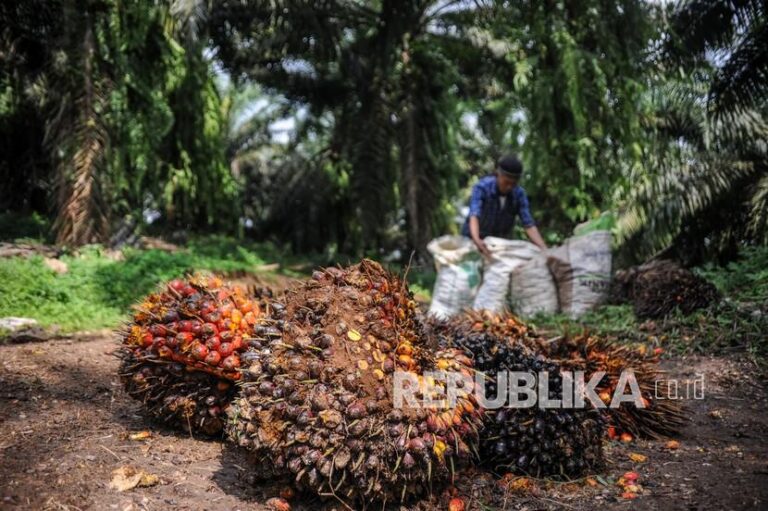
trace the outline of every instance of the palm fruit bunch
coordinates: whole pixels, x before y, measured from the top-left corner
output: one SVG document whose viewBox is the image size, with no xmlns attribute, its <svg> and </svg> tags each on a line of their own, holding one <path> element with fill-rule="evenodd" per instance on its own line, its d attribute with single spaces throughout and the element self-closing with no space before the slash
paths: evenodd
<svg viewBox="0 0 768 511">
<path fill-rule="evenodd" d="M 135 306 L 132 320 L 121 333 L 122 344 L 117 353 L 121 359 L 120 377 L 129 395 L 143 402 L 150 415 L 170 426 L 209 436 L 221 434 L 225 423 L 225 411 L 235 396 L 237 389 L 234 383 L 241 378 L 240 368 L 246 351 L 259 341 L 253 338 L 256 330 L 265 328 L 267 306 L 248 297 L 242 288 L 225 285 L 220 278 L 209 276 L 194 276 L 189 278 L 173 280 Z"/>
<path fill-rule="evenodd" d="M 282 337 L 270 340 L 243 371 L 242 392 L 230 411 L 229 438 L 248 449 L 276 474 L 290 474 L 297 489 L 353 503 L 400 500 L 426 492 L 435 484 L 446 480 L 459 462 L 471 457 L 478 440 L 481 412 L 474 399 L 472 361 L 456 350 L 433 351 L 424 344 L 416 317 L 416 305 L 405 283 L 373 261 L 365 260 L 346 269 L 332 268 L 314 272 L 312 279 L 286 293 Z M 429 378 L 423 372 L 433 370 L 457 371 L 467 379 L 453 407 L 444 402 L 429 408 L 415 406 L 395 406 L 394 385 L 396 371 L 411 376 L 420 384 Z"/>
<path fill-rule="evenodd" d="M 670 388 L 665 381 L 664 374 L 658 366 L 661 349 L 649 350 L 645 345 L 633 346 L 618 344 L 600 337 L 585 333 L 576 336 L 566 337 L 550 346 L 549 355 L 571 370 L 582 370 L 588 380 L 598 370 L 606 373 L 596 388 L 599 398 L 608 405 L 613 397 L 622 372 L 626 370 L 633 371 L 642 395 L 643 408 L 638 407 L 633 403 L 623 403 L 617 408 L 606 408 L 602 409 L 608 423 L 608 435 L 610 439 L 618 438 L 629 440 L 635 437 L 658 439 L 676 435 L 685 421 L 685 415 L 680 401 L 669 395 Z M 628 389 L 619 389 L 620 392 L 627 393 Z"/>
<path fill-rule="evenodd" d="M 451 324 L 453 328 L 468 332 L 483 332 L 497 338 L 504 339 L 508 342 L 518 346 L 529 353 L 534 354 L 541 352 L 544 348 L 545 342 L 531 327 L 516 316 L 508 312 L 496 313 L 485 310 L 479 311 L 467 310 L 453 320 Z"/>
<path fill-rule="evenodd" d="M 599 414 L 593 409 L 580 409 L 568 408 L 544 409 L 537 404 L 526 408 L 503 407 L 485 411 L 484 425 L 481 437 L 480 457 L 486 465 L 498 472 L 511 472 L 535 476 L 574 478 L 600 468 L 604 462 L 602 450 L 603 422 Z M 537 390 L 543 373 L 547 372 L 549 399 L 562 399 L 562 378 L 559 366 L 541 355 L 535 355 L 522 343 L 495 335 L 473 323 L 466 324 L 466 316 L 450 323 L 432 319 L 429 326 L 441 346 L 459 348 L 474 360 L 476 370 L 485 373 L 485 396 L 491 400 L 498 395 L 496 376 L 502 371 L 530 373 L 534 376 Z M 519 333 L 528 333 L 523 329 L 518 329 Z"/>
<path fill-rule="evenodd" d="M 616 272 L 610 293 L 613 303 L 632 302 L 636 317 L 640 319 L 656 319 L 665 317 L 677 310 L 687 315 L 699 309 L 704 308 L 720 299 L 720 295 L 714 285 L 701 277 L 669 260 L 655 260 L 639 266 Z"/>
</svg>

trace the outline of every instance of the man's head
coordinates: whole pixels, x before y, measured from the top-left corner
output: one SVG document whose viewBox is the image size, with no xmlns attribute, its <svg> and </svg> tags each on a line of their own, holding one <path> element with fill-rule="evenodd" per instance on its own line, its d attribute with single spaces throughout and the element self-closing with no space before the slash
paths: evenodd
<svg viewBox="0 0 768 511">
<path fill-rule="evenodd" d="M 501 157 L 497 162 L 496 168 L 497 184 L 499 191 L 503 194 L 509 193 L 519 182 L 523 169 L 522 164 L 516 155 L 509 154 Z"/>
</svg>

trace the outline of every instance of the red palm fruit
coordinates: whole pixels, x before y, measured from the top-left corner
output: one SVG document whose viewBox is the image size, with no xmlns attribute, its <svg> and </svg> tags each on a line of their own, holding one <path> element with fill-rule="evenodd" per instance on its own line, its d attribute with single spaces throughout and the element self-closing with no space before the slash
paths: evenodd
<svg viewBox="0 0 768 511">
<path fill-rule="evenodd" d="M 198 360 L 203 360 L 207 357 L 208 353 L 208 349 L 203 343 L 195 342 L 192 346 L 190 350 L 192 357 Z"/>
<path fill-rule="evenodd" d="M 239 308 L 242 313 L 245 314 L 252 311 L 254 307 L 254 303 L 248 300 L 244 300 L 242 304 L 239 305 Z"/>
<path fill-rule="evenodd" d="M 213 312 L 215 309 L 215 303 L 209 300 L 204 300 L 206 301 L 201 302 L 199 312 L 202 314 L 207 314 Z"/>
<path fill-rule="evenodd" d="M 194 340 L 194 337 L 192 333 L 188 332 L 179 332 L 176 336 L 179 345 L 184 346 L 190 343 Z"/>
<path fill-rule="evenodd" d="M 237 335 L 235 336 L 234 336 L 232 341 L 230 344 L 232 348 L 233 351 L 241 351 L 243 347 L 243 341 L 242 336 L 238 335 Z"/>
<path fill-rule="evenodd" d="M 153 351 L 158 352 L 159 348 L 166 345 L 165 342 L 165 338 L 159 337 L 155 338 L 153 338 L 153 340 L 152 345 L 150 349 Z"/>
<path fill-rule="evenodd" d="M 145 348 L 149 348 L 153 343 L 154 338 L 152 334 L 148 332 L 143 334 L 141 338 L 142 346 Z"/>
<path fill-rule="evenodd" d="M 219 337 L 221 338 L 221 342 L 231 342 L 234 336 L 233 332 L 229 330 L 225 330 L 219 333 Z"/>
<path fill-rule="evenodd" d="M 222 318 L 220 313 L 216 310 L 212 310 L 214 311 L 207 313 L 203 313 L 202 317 L 206 322 L 215 324 L 219 322 Z"/>
<path fill-rule="evenodd" d="M 193 321 L 189 320 L 183 320 L 179 322 L 178 326 L 178 330 L 181 332 L 192 332 L 193 326 Z"/>
<path fill-rule="evenodd" d="M 221 356 L 219 352 L 218 351 L 210 350 L 207 355 L 204 361 L 208 364 L 212 366 L 218 366 L 221 360 Z"/>
<path fill-rule="evenodd" d="M 190 296 L 196 293 L 197 292 L 195 288 L 193 286 L 189 285 L 185 285 L 185 286 L 181 292 L 184 296 Z"/>
<path fill-rule="evenodd" d="M 230 292 L 228 290 L 224 289 L 220 289 L 217 293 L 217 299 L 221 301 L 225 300 L 230 296 Z"/>
<path fill-rule="evenodd" d="M 216 351 L 219 349 L 221 342 L 221 338 L 217 335 L 213 335 L 213 336 L 209 338 L 206 342 L 206 346 L 208 347 L 210 351 Z"/>
<path fill-rule="evenodd" d="M 192 321 L 192 326 L 190 331 L 196 336 L 199 336 L 203 334 L 203 325 L 204 324 L 199 321 L 195 320 Z"/>
<path fill-rule="evenodd" d="M 219 307 L 219 312 L 220 312 L 223 318 L 229 318 L 231 315 L 235 305 L 230 302 L 228 302 L 223 304 Z"/>
<path fill-rule="evenodd" d="M 158 350 L 158 355 L 162 358 L 171 358 L 173 352 L 169 347 L 165 346 L 160 346 Z"/>
<path fill-rule="evenodd" d="M 205 323 L 202 327 L 202 333 L 207 336 L 212 336 L 218 333 L 218 329 L 216 325 L 212 323 Z"/>
<path fill-rule="evenodd" d="M 233 325 L 232 321 L 228 318 L 225 318 L 218 322 L 218 324 L 220 331 L 225 330 L 232 330 Z"/>
<path fill-rule="evenodd" d="M 179 279 L 175 279 L 171 281 L 168 284 L 169 289 L 179 292 L 183 291 L 183 290 L 186 286 L 185 282 Z"/>
<path fill-rule="evenodd" d="M 231 343 L 227 342 L 224 342 L 219 345 L 218 351 L 222 357 L 227 357 L 231 355 L 233 351 Z"/>
<path fill-rule="evenodd" d="M 240 365 L 239 357 L 235 354 L 228 356 L 221 361 L 221 367 L 224 369 L 229 371 L 237 369 Z"/>
<path fill-rule="evenodd" d="M 179 344 L 179 342 L 175 335 L 174 337 L 173 335 L 166 338 L 164 344 L 170 348 L 174 350 L 178 348 Z"/>
<path fill-rule="evenodd" d="M 247 325 L 252 325 L 256 324 L 257 319 L 256 314 L 252 311 L 250 311 L 245 313 L 243 318 Z"/>
<path fill-rule="evenodd" d="M 179 325 L 177 321 L 172 321 L 174 322 L 169 322 L 164 325 L 166 329 L 169 333 L 176 334 L 179 332 Z"/>
<path fill-rule="evenodd" d="M 153 324 L 149 327 L 149 331 L 152 335 L 157 336 L 166 336 L 167 334 L 167 330 L 164 324 Z"/>
<path fill-rule="evenodd" d="M 243 316 L 242 312 L 238 309 L 233 309 L 230 316 L 230 320 L 236 325 L 240 324 L 243 318 Z"/>
</svg>

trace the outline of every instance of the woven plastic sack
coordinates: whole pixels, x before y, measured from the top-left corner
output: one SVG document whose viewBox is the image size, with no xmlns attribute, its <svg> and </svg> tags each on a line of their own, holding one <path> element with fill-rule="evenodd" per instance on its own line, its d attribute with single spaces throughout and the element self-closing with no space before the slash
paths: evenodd
<svg viewBox="0 0 768 511">
<path fill-rule="evenodd" d="M 572 318 L 577 318 L 604 301 L 607 297 L 610 285 L 612 261 L 611 246 L 611 233 L 607 231 L 594 231 L 587 234 L 570 238 L 561 246 L 549 251 L 547 263 L 555 279 L 558 291 L 559 304 L 562 312 Z"/>
<path fill-rule="evenodd" d="M 497 313 L 507 309 L 510 278 L 513 271 L 540 253 L 540 249 L 530 242 L 519 240 L 509 240 L 500 238 L 488 237 L 483 240 L 491 253 L 491 259 L 484 261 L 482 281 L 475 297 L 472 308 L 478 310 L 486 310 Z"/>
<path fill-rule="evenodd" d="M 481 256 L 472 242 L 467 237 L 447 235 L 431 241 L 427 248 L 434 258 L 437 271 L 437 276 L 433 291 L 429 314 L 443 318 L 452 316 L 464 309 L 471 307 L 474 297 L 480 283 Z"/>
</svg>

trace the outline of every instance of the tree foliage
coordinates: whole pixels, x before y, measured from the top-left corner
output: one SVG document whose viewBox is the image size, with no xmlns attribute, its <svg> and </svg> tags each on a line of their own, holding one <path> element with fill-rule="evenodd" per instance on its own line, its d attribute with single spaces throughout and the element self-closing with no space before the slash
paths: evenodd
<svg viewBox="0 0 768 511">
<path fill-rule="evenodd" d="M 683 0 L 672 6 L 638 0 L 603 1 L 319 0 L 168 0 L 126 3 L 115 0 L 33 0 L 0 4 L 0 208 L 48 214 L 60 245 L 75 245 L 106 240 L 137 225 L 140 229 L 240 231 L 290 244 L 295 251 L 334 251 L 338 254 L 424 254 L 429 239 L 456 229 L 455 219 L 475 176 L 491 172 L 495 158 L 510 150 L 522 154 L 526 169 L 525 182 L 537 221 L 546 233 L 569 234 L 574 224 L 612 208 L 620 211 L 619 240 L 625 253 L 641 259 L 665 250 L 697 259 L 733 252 L 740 243 L 768 242 L 768 178 L 766 174 L 766 9 L 764 1 Z M 275 134 L 277 123 L 290 124 L 289 136 Z"/>
<path fill-rule="evenodd" d="M 659 74 L 652 90 L 653 115 L 647 125 L 650 135 L 645 167 L 634 176 L 639 185 L 625 193 L 624 212 L 618 225 L 626 247 L 642 257 L 668 250 L 673 255 L 689 262 L 720 256 L 731 257 L 743 243 L 766 242 L 766 217 L 768 213 L 765 190 L 768 185 L 768 125 L 766 121 L 765 44 L 758 47 L 751 42 L 764 28 L 767 13 L 762 3 L 694 0 L 681 3 L 673 9 L 660 64 L 669 71 Z"/>
<path fill-rule="evenodd" d="M 109 239 L 110 226 L 130 214 L 140 216 L 147 207 L 161 209 L 168 226 L 228 227 L 236 223 L 237 201 L 236 187 L 225 158 L 226 127 L 220 99 L 208 61 L 204 56 L 205 39 L 188 39 L 166 3 L 148 4 L 103 0 L 60 0 L 52 2 L 20 2 L 3 5 L 2 18 L 8 21 L 3 31 L 3 42 L 10 51 L 4 60 L 2 129 L 14 139 L 20 116 L 32 114 L 35 121 L 26 134 L 30 139 L 41 127 L 46 135 L 24 146 L 10 145 L 3 162 L 2 174 L 13 175 L 2 193 L 6 207 L 20 207 L 35 199 L 28 190 L 38 190 L 55 205 L 55 235 L 60 244 L 76 245 Z"/>
</svg>

